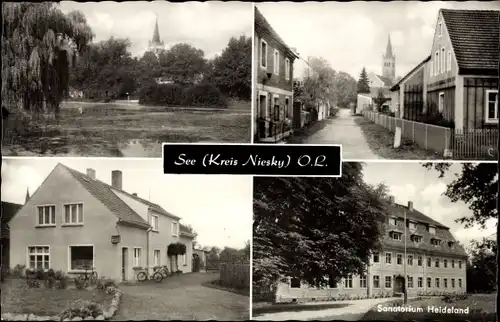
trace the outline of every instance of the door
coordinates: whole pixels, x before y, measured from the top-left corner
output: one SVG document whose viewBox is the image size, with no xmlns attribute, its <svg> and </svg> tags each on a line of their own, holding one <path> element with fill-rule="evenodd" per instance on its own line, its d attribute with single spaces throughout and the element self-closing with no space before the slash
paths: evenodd
<svg viewBox="0 0 500 322">
<path fill-rule="evenodd" d="M 301 110 L 302 110 L 300 102 L 293 102 L 293 111 L 292 115 L 293 123 L 293 128 L 296 129 L 300 128 L 301 126 Z"/>
<path fill-rule="evenodd" d="M 259 117 L 263 119 L 265 119 L 266 118 L 267 104 L 266 96 L 264 95 L 260 95 L 259 98 Z M 265 138 L 265 134 L 266 122 L 262 120 L 258 119 L 258 126 L 259 138 Z"/>
<path fill-rule="evenodd" d="M 128 248 L 124 247 L 122 249 L 122 281 L 126 281 L 127 279 L 127 274 L 128 252 Z"/>
<path fill-rule="evenodd" d="M 439 94 L 439 102 L 438 109 L 439 107 L 439 112 L 442 113 L 444 109 L 444 93 L 442 92 L 440 93 Z"/>
<path fill-rule="evenodd" d="M 394 293 L 401 294 L 404 292 L 404 278 L 401 276 L 396 276 L 394 280 Z"/>
</svg>

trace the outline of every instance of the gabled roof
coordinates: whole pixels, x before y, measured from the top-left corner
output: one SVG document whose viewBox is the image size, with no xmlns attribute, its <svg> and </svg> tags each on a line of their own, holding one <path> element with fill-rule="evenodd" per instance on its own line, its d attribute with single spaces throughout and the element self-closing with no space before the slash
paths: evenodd
<svg viewBox="0 0 500 322">
<path fill-rule="evenodd" d="M 122 221 L 131 224 L 144 228 L 148 228 L 150 227 L 149 223 L 138 214 L 113 192 L 114 188 L 107 184 L 96 179 L 93 179 L 86 175 L 80 172 L 70 168 L 62 164 L 58 164 L 63 167 L 77 180 L 97 199 L 102 203 Z"/>
<path fill-rule="evenodd" d="M 0 216 L 1 222 L 1 238 L 9 238 L 9 231 L 8 223 L 23 205 L 7 202 L 2 201 L 1 204 L 1 218 Z"/>
<path fill-rule="evenodd" d="M 376 75 L 384 84 L 384 86 L 388 87 L 392 86 L 392 81 L 391 79 L 380 75 Z"/>
<path fill-rule="evenodd" d="M 272 27 L 262 14 L 257 8 L 257 6 L 254 6 L 254 13 L 255 11 L 254 20 L 254 26 L 255 31 L 261 32 L 263 30 L 267 30 L 275 40 L 279 43 L 287 50 L 290 55 L 296 58 L 300 58 L 299 57 L 296 52 L 289 47 Z"/>
<path fill-rule="evenodd" d="M 423 66 L 431 59 L 431 57 L 430 55 L 420 63 L 402 78 L 393 86 L 389 89 L 392 91 L 399 90 L 399 88 L 400 84 L 410 77 L 413 73 Z"/>
<path fill-rule="evenodd" d="M 459 69 L 459 74 L 475 74 L 498 75 L 499 61 L 500 15 L 500 10 L 459 10 L 441 9 L 440 11 L 443 17 L 453 48 Z"/>
</svg>

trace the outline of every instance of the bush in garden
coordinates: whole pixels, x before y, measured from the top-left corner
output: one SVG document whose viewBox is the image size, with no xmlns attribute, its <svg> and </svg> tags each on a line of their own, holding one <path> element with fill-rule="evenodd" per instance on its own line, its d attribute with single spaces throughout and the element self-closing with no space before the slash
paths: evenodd
<svg viewBox="0 0 500 322">
<path fill-rule="evenodd" d="M 29 288 L 40 288 L 41 286 L 40 282 L 38 280 L 34 279 L 27 279 L 27 284 Z"/>
<path fill-rule="evenodd" d="M 45 272 L 43 268 L 38 268 L 36 271 L 36 279 L 41 280 L 45 280 L 47 277 L 47 272 Z"/>
<path fill-rule="evenodd" d="M 227 100 L 223 96 L 221 92 L 214 86 L 210 84 L 199 84 L 191 87 L 186 90 L 183 105 L 194 106 L 220 107 L 227 107 Z"/>
<path fill-rule="evenodd" d="M 71 304 L 70 308 L 69 308 L 62 312 L 60 316 L 62 320 L 66 320 L 75 318 L 79 318 L 83 319 L 87 318 L 91 316 L 91 317 L 95 318 L 103 314 L 103 310 L 101 305 L 95 302 L 91 301 L 77 300 Z"/>
<path fill-rule="evenodd" d="M 86 286 L 86 281 L 76 278 L 74 281 L 75 285 L 76 288 L 80 290 L 85 288 Z"/>
<path fill-rule="evenodd" d="M 49 275 L 45 281 L 45 287 L 51 289 L 55 286 L 55 282 L 56 282 L 55 278 L 51 276 L 50 277 Z"/>
<path fill-rule="evenodd" d="M 151 105 L 177 106 L 181 105 L 184 99 L 184 90 L 181 86 L 174 84 L 157 84 L 153 83 L 148 85 L 141 89 L 139 93 L 139 104 Z"/>
<path fill-rule="evenodd" d="M 25 265 L 21 265 L 17 264 L 11 271 L 11 276 L 18 278 L 22 278 L 25 277 L 26 267 Z"/>
<path fill-rule="evenodd" d="M 51 278 L 55 278 L 55 271 L 51 268 L 47 271 L 46 275 L 48 278 L 53 277 Z"/>
</svg>

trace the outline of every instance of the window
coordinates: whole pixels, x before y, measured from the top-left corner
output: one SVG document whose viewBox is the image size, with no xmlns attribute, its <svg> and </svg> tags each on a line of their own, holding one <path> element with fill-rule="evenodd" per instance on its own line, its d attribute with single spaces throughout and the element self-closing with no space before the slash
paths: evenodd
<svg viewBox="0 0 500 322">
<path fill-rule="evenodd" d="M 274 74 L 279 75 L 279 51 L 275 49 L 274 52 Z"/>
<path fill-rule="evenodd" d="M 414 230 L 416 230 L 416 223 L 410 222 L 409 223 L 409 229 Z"/>
<path fill-rule="evenodd" d="M 151 222 L 150 223 L 151 226 L 153 231 L 158 232 L 159 228 L 159 216 L 151 214 L 150 218 Z"/>
<path fill-rule="evenodd" d="M 485 109 L 486 107 L 485 116 L 485 122 L 488 123 L 498 123 L 498 100 L 499 102 L 498 94 L 498 90 L 487 90 L 486 92 Z"/>
<path fill-rule="evenodd" d="M 390 235 L 391 239 L 401 241 L 402 239 L 402 233 L 396 232 L 390 232 Z"/>
<path fill-rule="evenodd" d="M 459 269 L 462 269 L 462 262 L 460 261 L 458 262 L 459 266 Z"/>
<path fill-rule="evenodd" d="M 392 262 L 392 253 L 386 253 L 385 256 L 385 263 L 387 264 L 391 264 Z"/>
<path fill-rule="evenodd" d="M 141 265 L 141 248 L 134 248 L 134 267 L 140 267 Z"/>
<path fill-rule="evenodd" d="M 159 266 L 161 265 L 160 260 L 161 259 L 160 254 L 160 250 L 154 250 L 154 266 Z"/>
<path fill-rule="evenodd" d="M 438 22 L 438 36 L 441 37 L 442 35 L 442 22 Z"/>
<path fill-rule="evenodd" d="M 451 280 L 451 288 L 455 288 L 455 280 L 453 277 Z"/>
<path fill-rule="evenodd" d="M 41 269 L 39 268 L 46 270 L 50 268 L 50 250 L 49 246 L 30 246 L 32 247 L 28 247 L 29 258 L 29 262 L 28 267 L 31 269 Z"/>
<path fill-rule="evenodd" d="M 446 258 L 445 260 L 444 258 L 443 263 L 444 268 L 447 268 L 447 263 L 448 263 Z"/>
<path fill-rule="evenodd" d="M 441 73 L 445 72 L 446 64 L 446 60 L 445 49 L 443 46 L 441 49 L 441 70 L 440 68 Z"/>
<path fill-rule="evenodd" d="M 290 110 L 289 99 L 287 96 L 285 99 L 285 118 L 290 118 L 291 116 Z"/>
<path fill-rule="evenodd" d="M 435 75 L 438 75 L 439 73 L 439 51 L 436 51 L 435 54 L 435 59 L 434 61 L 435 65 L 434 67 Z"/>
<path fill-rule="evenodd" d="M 55 206 L 51 205 L 47 206 L 38 206 L 38 225 L 41 226 L 48 226 L 55 225 Z"/>
<path fill-rule="evenodd" d="M 434 72 L 433 68 L 434 64 L 434 61 L 432 60 L 430 60 L 429 68 L 430 72 L 430 77 L 433 77 L 434 76 L 433 72 Z"/>
<path fill-rule="evenodd" d="M 430 288 L 431 288 L 431 279 L 429 276 L 427 279 L 427 287 Z"/>
<path fill-rule="evenodd" d="M 267 68 L 267 44 L 262 38 L 261 43 L 260 49 L 261 63 L 261 67 L 266 68 Z"/>
<path fill-rule="evenodd" d="M 455 268 L 455 261 L 453 260 L 451 260 L 451 267 L 454 268 Z"/>
<path fill-rule="evenodd" d="M 390 218 L 389 221 L 390 225 L 395 226 L 397 226 L 398 221 L 397 218 Z"/>
<path fill-rule="evenodd" d="M 444 278 L 443 281 L 444 288 L 447 288 L 448 286 L 447 280 L 448 282 L 447 278 Z"/>
<path fill-rule="evenodd" d="M 417 264 L 418 266 L 422 266 L 423 259 L 422 256 L 418 256 L 417 260 Z"/>
<path fill-rule="evenodd" d="M 413 266 L 413 257 L 412 255 L 408 255 L 407 262 L 407 263 L 409 266 Z"/>
<path fill-rule="evenodd" d="M 274 117 L 274 118 L 277 122 L 280 118 L 280 109 L 279 100 L 279 96 L 276 95 L 275 97 L 273 94 Z"/>
<path fill-rule="evenodd" d="M 419 288 L 423 288 L 423 277 L 418 277 L 417 283 L 417 287 Z"/>
<path fill-rule="evenodd" d="M 397 254 L 397 263 L 398 265 L 402 265 L 403 259 L 403 255 L 401 254 Z"/>
<path fill-rule="evenodd" d="M 290 283 L 290 287 L 293 288 L 300 288 L 301 284 L 300 279 L 298 278 L 291 278 Z"/>
<path fill-rule="evenodd" d="M 444 92 L 440 92 L 439 95 L 438 102 L 438 106 L 439 112 L 443 112 L 444 108 L 444 102 L 445 104 L 444 99 L 445 99 Z"/>
<path fill-rule="evenodd" d="M 431 267 L 431 262 L 432 260 L 429 256 L 427 259 L 427 267 Z"/>
<path fill-rule="evenodd" d="M 435 227 L 429 226 L 428 231 L 429 229 L 429 233 L 434 234 L 435 234 Z"/>
<path fill-rule="evenodd" d="M 452 54 L 451 56 L 451 51 L 448 51 L 447 54 L 447 71 L 451 71 L 451 60 Z"/>
<path fill-rule="evenodd" d="M 385 279 L 385 288 L 392 288 L 392 277 L 390 276 L 386 276 Z"/>
<path fill-rule="evenodd" d="M 68 225 L 72 225 L 83 224 L 84 217 L 83 214 L 83 203 L 79 203 L 77 204 L 65 204 L 64 207 L 64 217 L 63 224 Z"/>
<path fill-rule="evenodd" d="M 435 267 L 438 268 L 439 268 L 439 260 L 440 259 L 436 258 L 435 263 Z"/>
<path fill-rule="evenodd" d="M 417 243 L 421 243 L 422 241 L 422 236 L 416 235 L 412 235 L 410 239 L 411 239 L 412 242 Z"/>
<path fill-rule="evenodd" d="M 449 241 L 448 244 L 448 245 L 451 249 L 452 247 L 453 249 L 454 243 L 453 241 Z"/>
<path fill-rule="evenodd" d="M 287 58 L 285 58 L 285 79 L 288 80 L 290 79 L 290 60 Z"/>
<path fill-rule="evenodd" d="M 360 288 L 367 288 L 367 282 L 366 275 L 361 275 L 360 278 Z"/>
<path fill-rule="evenodd" d="M 414 287 L 413 278 L 412 276 L 408 276 L 408 288 L 412 288 Z"/>
<path fill-rule="evenodd" d="M 438 288 L 440 287 L 440 279 L 439 278 L 435 278 L 435 287 Z"/>
<path fill-rule="evenodd" d="M 373 287 L 376 288 L 380 288 L 380 277 L 376 275 L 374 275 L 373 278 Z"/>
<path fill-rule="evenodd" d="M 93 261 L 94 257 L 94 246 L 69 246 L 70 250 L 70 270 L 81 270 L 90 269 L 94 267 Z"/>
<path fill-rule="evenodd" d="M 177 222 L 173 222 L 172 225 L 172 236 L 176 237 L 177 235 L 178 237 L 179 227 L 178 229 L 178 224 Z"/>
<path fill-rule="evenodd" d="M 373 253 L 373 262 L 375 263 L 379 263 L 380 259 L 379 257 L 379 253 L 377 252 L 375 253 Z"/>
<path fill-rule="evenodd" d="M 353 288 L 353 279 L 352 275 L 348 275 L 345 279 L 345 283 L 344 288 Z"/>
<path fill-rule="evenodd" d="M 458 284 L 459 288 L 462 288 L 462 279 L 459 278 L 458 280 Z"/>
<path fill-rule="evenodd" d="M 432 240 L 431 238 L 431 244 L 435 246 L 440 246 L 441 244 L 441 240 L 433 238 Z"/>
</svg>

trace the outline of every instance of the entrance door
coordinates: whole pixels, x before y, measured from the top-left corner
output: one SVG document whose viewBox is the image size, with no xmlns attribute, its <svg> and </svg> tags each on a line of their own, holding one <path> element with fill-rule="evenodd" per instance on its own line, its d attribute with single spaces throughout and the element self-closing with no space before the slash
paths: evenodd
<svg viewBox="0 0 500 322">
<path fill-rule="evenodd" d="M 394 293 L 397 293 L 402 294 L 404 291 L 404 278 L 401 276 L 396 276 L 394 280 Z"/>
<path fill-rule="evenodd" d="M 266 118 L 267 104 L 266 96 L 264 95 L 260 95 L 259 98 L 259 117 L 263 119 L 265 119 Z M 258 120 L 258 126 L 259 138 L 265 138 L 265 136 L 266 122 L 262 120 Z"/>
<path fill-rule="evenodd" d="M 124 247 L 122 249 L 122 281 L 126 281 L 127 279 L 127 274 L 128 252 L 128 248 Z"/>
</svg>

